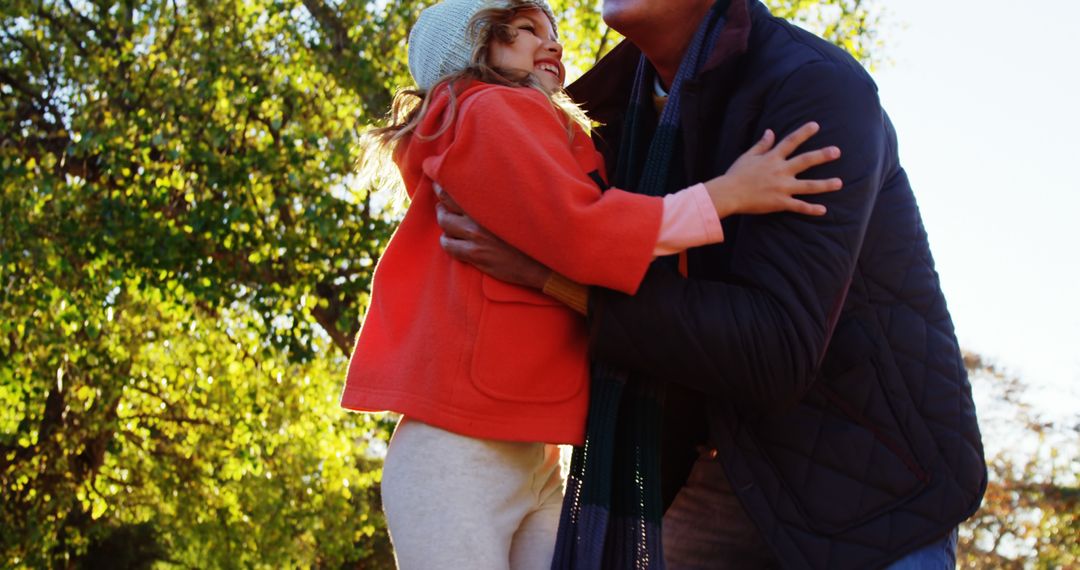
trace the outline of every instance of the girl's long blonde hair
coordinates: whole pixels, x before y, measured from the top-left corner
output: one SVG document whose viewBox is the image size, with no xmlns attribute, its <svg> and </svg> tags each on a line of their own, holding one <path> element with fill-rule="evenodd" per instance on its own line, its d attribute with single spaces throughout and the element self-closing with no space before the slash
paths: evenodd
<svg viewBox="0 0 1080 570">
<path fill-rule="evenodd" d="M 568 142 L 574 138 L 574 124 L 589 132 L 590 124 L 585 114 L 561 88 L 553 93 L 545 90 L 537 77 L 528 71 L 497 68 L 490 65 L 490 46 L 493 41 L 512 43 L 519 32 L 509 24 L 517 14 L 525 10 L 538 9 L 551 16 L 540 0 L 508 0 L 506 7 L 496 7 L 480 10 L 469 22 L 468 29 L 475 39 L 471 66 L 442 78 L 427 92 L 416 88 L 401 90 L 395 95 L 384 126 L 372 128 L 361 134 L 361 176 L 366 170 L 368 179 L 386 179 L 385 172 L 391 168 L 390 158 L 398 144 L 412 135 L 426 141 L 441 136 L 454 122 L 457 109 L 457 99 L 462 85 L 474 80 L 497 85 L 536 89 L 545 95 L 554 107 L 566 116 Z M 433 94 L 446 85 L 450 99 L 446 114 L 438 130 L 432 133 L 419 133 L 418 128 L 426 116 Z"/>
</svg>

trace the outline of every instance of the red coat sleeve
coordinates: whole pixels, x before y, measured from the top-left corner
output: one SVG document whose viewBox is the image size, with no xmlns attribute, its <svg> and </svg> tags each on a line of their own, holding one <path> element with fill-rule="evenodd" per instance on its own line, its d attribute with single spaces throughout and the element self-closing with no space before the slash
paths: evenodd
<svg viewBox="0 0 1080 570">
<path fill-rule="evenodd" d="M 651 262 L 660 227 L 663 209 L 662 199 L 612 189 L 602 193 L 584 168 L 601 168 L 591 143 L 583 133 L 575 139 L 575 144 L 589 146 L 577 149 L 569 143 L 564 120 L 543 95 L 531 89 L 497 87 L 481 91 L 461 102 L 452 141 L 443 153 L 424 160 L 423 171 L 443 187 L 474 220 L 513 246 L 557 272 L 579 282 L 634 294 Z"/>
</svg>

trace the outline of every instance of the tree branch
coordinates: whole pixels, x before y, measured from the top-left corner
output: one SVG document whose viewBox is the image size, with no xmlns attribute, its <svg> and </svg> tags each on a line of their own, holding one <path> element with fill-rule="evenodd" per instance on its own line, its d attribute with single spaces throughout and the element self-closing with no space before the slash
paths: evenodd
<svg viewBox="0 0 1080 570">
<path fill-rule="evenodd" d="M 117 417 L 120 421 L 124 420 L 137 419 L 142 420 L 165 421 L 173 423 L 205 425 L 215 427 L 219 425 L 215 423 L 204 419 L 193 418 L 182 416 L 143 414 L 138 414 L 125 415 Z"/>
<path fill-rule="evenodd" d="M 339 54 L 351 50 L 351 43 L 348 37 L 348 32 L 344 24 L 331 7 L 327 6 L 323 0 L 303 0 L 304 5 L 312 16 L 321 27 L 324 34 L 329 40 L 334 53 Z"/>
<path fill-rule="evenodd" d="M 75 15 L 77 19 L 90 29 L 95 32 L 95 35 L 99 37 L 103 44 L 112 47 L 116 44 L 110 39 L 112 35 L 103 33 L 100 27 L 92 20 L 74 7 L 70 0 L 64 0 L 65 5 L 71 13 Z"/>
<path fill-rule="evenodd" d="M 55 15 L 45 9 L 42 3 L 38 9 L 38 15 L 43 17 L 47 20 L 54 26 L 58 28 L 67 36 L 69 40 L 77 49 L 82 56 L 88 58 L 89 54 L 82 42 L 79 34 L 74 33 L 68 26 L 68 25 Z M 72 8 L 72 12 L 78 12 Z"/>
<path fill-rule="evenodd" d="M 594 56 L 594 65 L 598 63 L 604 53 L 605 48 L 610 36 L 611 30 L 610 28 L 606 27 L 600 39 L 597 50 Z"/>
<path fill-rule="evenodd" d="M 327 309 L 317 306 L 310 312 L 316 321 L 330 337 L 334 344 L 346 357 L 350 356 L 353 345 L 351 341 L 351 336 L 338 329 L 336 324 L 341 311 Z M 337 303 L 332 303 L 333 307 Z"/>
</svg>

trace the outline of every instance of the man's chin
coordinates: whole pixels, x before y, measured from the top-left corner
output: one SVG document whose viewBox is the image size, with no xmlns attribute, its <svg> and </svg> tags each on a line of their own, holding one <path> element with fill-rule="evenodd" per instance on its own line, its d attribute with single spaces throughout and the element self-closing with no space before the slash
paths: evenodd
<svg viewBox="0 0 1080 570">
<path fill-rule="evenodd" d="M 605 1 L 601 13 L 603 21 L 611 28 L 623 35 L 626 36 L 626 31 L 632 27 L 634 18 L 632 10 L 627 7 L 621 6 L 614 2 Z"/>
</svg>

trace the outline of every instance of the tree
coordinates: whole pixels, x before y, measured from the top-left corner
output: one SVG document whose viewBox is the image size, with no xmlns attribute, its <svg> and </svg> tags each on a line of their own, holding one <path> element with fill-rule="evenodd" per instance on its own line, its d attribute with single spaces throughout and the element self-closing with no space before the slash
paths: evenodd
<svg viewBox="0 0 1080 570">
<path fill-rule="evenodd" d="M 13 567 L 152 567 L 387 566 L 389 551 L 377 495 L 390 418 L 342 413 L 336 404 L 347 356 L 367 303 L 371 274 L 397 219 L 384 198 L 353 180 L 358 132 L 378 122 L 395 91 L 408 84 L 404 44 L 409 23 L 424 2 L 288 0 L 9 0 L 0 5 L 0 485 L 0 555 Z M 855 0 L 774 3 L 781 14 L 804 17 L 867 60 L 875 16 Z M 618 40 L 601 24 L 595 0 L 554 1 L 570 61 L 593 62 Z"/>
<path fill-rule="evenodd" d="M 1023 399 L 1025 383 L 979 356 L 968 354 L 965 359 L 970 375 L 983 390 L 994 395 L 991 406 L 980 410 L 984 430 L 991 430 L 983 439 L 994 444 L 988 455 L 989 484 L 981 509 L 962 526 L 958 565 L 965 568 L 1072 568 L 1080 564 L 1080 441 L 1080 422 L 1047 421 L 1039 417 Z"/>
</svg>

